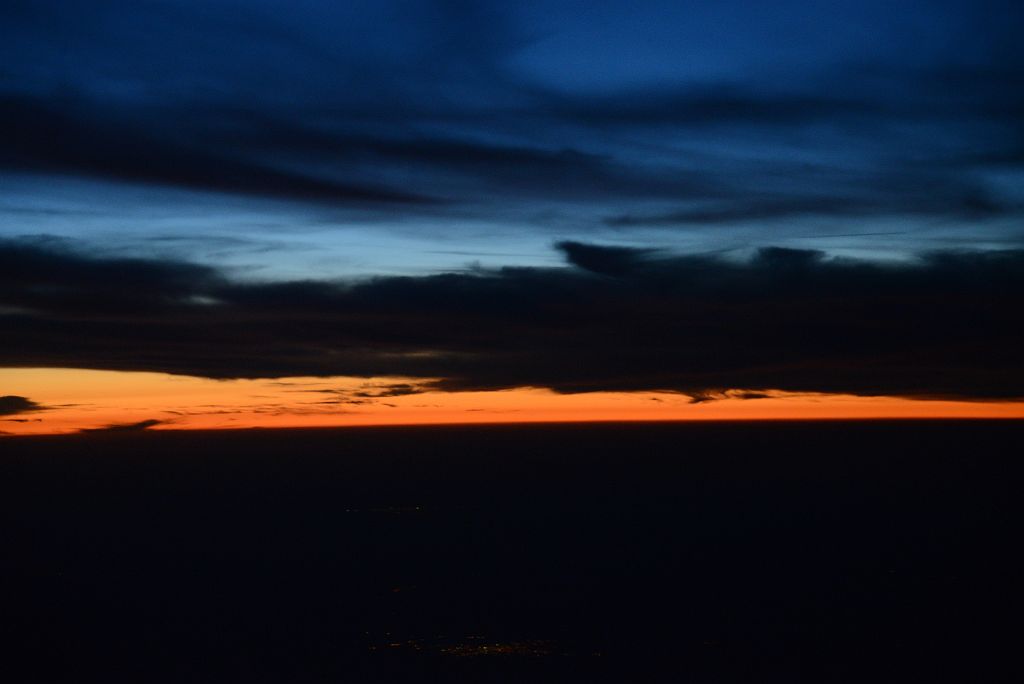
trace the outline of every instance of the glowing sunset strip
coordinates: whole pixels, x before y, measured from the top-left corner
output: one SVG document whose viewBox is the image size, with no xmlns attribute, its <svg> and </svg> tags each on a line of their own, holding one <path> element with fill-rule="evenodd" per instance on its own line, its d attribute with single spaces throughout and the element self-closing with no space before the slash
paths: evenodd
<svg viewBox="0 0 1024 684">
<path fill-rule="evenodd" d="M 0 369 L 0 394 L 24 396 L 47 409 L 0 417 L 0 432 L 11 434 L 37 434 L 71 432 L 113 425 L 160 421 L 149 429 L 221 429 L 228 428 L 562 421 L 895 418 L 1024 418 L 1024 403 L 913 400 L 900 398 L 770 392 L 768 398 L 744 399 L 731 396 L 694 404 L 688 396 L 665 392 L 620 393 L 614 392 L 562 395 L 543 389 L 530 388 L 483 392 L 405 392 L 424 380 L 389 377 L 367 379 L 346 377 L 243 380 L 218 380 L 165 374 L 43 368 Z"/>
</svg>

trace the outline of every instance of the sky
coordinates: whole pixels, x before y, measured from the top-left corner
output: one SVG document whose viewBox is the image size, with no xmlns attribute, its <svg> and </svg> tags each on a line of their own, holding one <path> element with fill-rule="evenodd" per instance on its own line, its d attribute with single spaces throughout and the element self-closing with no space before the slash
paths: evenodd
<svg viewBox="0 0 1024 684">
<path fill-rule="evenodd" d="M 1021 319 L 1024 305 L 1024 5 L 1013 0 L 795 1 L 490 2 L 193 0 L 7 1 L 0 12 L 0 432 L 285 425 L 511 420 L 1024 415 Z"/>
</svg>

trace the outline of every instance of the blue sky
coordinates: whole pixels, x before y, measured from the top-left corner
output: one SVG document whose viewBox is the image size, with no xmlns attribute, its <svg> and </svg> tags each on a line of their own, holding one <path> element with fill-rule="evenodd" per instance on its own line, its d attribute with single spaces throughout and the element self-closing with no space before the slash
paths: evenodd
<svg viewBox="0 0 1024 684">
<path fill-rule="evenodd" d="M 6 141 L 0 145 L 0 236 L 73 244 L 76 249 L 115 255 L 170 256 L 214 263 L 254 278 L 422 273 L 484 265 L 552 265 L 561 259 L 551 246 L 559 240 L 743 255 L 762 246 L 788 246 L 884 260 L 932 249 L 1013 247 L 1024 237 L 1024 61 L 1017 36 L 1024 10 L 1015 2 L 472 2 L 32 2 L 4 3 L 0 32 L 0 88 Z"/>
</svg>

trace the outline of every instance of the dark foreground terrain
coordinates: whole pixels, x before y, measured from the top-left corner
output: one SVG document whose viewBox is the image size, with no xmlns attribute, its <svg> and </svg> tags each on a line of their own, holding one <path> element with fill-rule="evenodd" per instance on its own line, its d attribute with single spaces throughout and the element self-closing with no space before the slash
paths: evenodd
<svg viewBox="0 0 1024 684">
<path fill-rule="evenodd" d="M 839 423 L 540 426 L 111 434 L 0 440 L 2 676 L 6 682 L 217 682 L 1023 682 L 1022 620 L 1013 596 L 1024 575 L 1019 559 L 1024 422 Z"/>
</svg>

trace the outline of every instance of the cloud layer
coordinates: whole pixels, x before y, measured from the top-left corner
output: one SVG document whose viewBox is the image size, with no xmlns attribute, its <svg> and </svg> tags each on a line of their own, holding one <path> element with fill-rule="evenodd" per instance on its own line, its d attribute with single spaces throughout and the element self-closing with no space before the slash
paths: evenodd
<svg viewBox="0 0 1024 684">
<path fill-rule="evenodd" d="M 1015 31 L 1024 19 L 1020 4 L 1002 0 L 850 4 L 778 2 L 767 15 L 752 2 L 681 3 L 647 0 L 630 13 L 605 3 L 582 14 L 570 3 L 472 3 L 407 0 L 367 3 L 166 2 L 103 1 L 77 7 L 55 2 L 6 3 L 0 11 L 0 63 L 19 66 L 0 71 L 0 124 L 9 134 L 0 139 L 0 171 L 31 175 L 41 197 L 73 179 L 101 180 L 123 192 L 112 202 L 145 203 L 131 192 L 143 185 L 202 192 L 218 201 L 285 200 L 295 224 L 326 210 L 336 223 L 372 214 L 380 226 L 401 222 L 409 230 L 435 231 L 442 220 L 446 237 L 458 239 L 466 217 L 495 231 L 538 231 L 592 241 L 595 230 L 639 234 L 652 229 L 688 236 L 700 230 L 709 243 L 725 228 L 761 230 L 744 238 L 758 245 L 807 233 L 806 221 L 825 222 L 826 232 L 842 234 L 865 218 L 897 225 L 860 232 L 901 230 L 924 236 L 958 231 L 1019 244 L 1024 200 L 1015 182 L 1024 168 L 1024 57 Z M 82 237 L 82 229 L 49 216 L 46 231 Z"/>
<path fill-rule="evenodd" d="M 547 387 L 560 392 L 672 390 L 703 398 L 733 388 L 979 399 L 1020 398 L 1024 382 L 1021 354 L 1024 320 L 1024 251 L 927 253 L 907 262 L 883 263 L 834 258 L 812 251 L 768 248 L 743 261 L 573 243 L 558 244 L 568 265 L 554 268 L 516 268 L 349 281 L 242 282 L 212 267 L 174 261 L 96 258 L 26 242 L 0 242 L 0 357 L 5 365 L 161 371 L 218 378 L 313 375 L 404 376 L 441 379 L 434 387 L 453 390 Z"/>
</svg>

